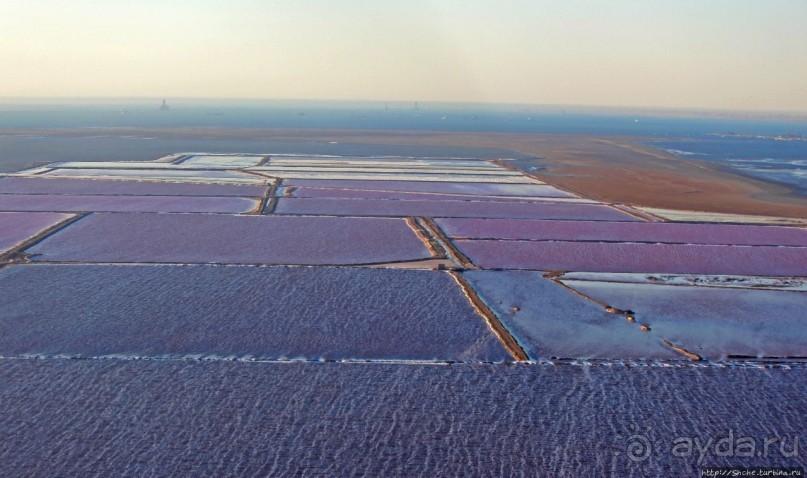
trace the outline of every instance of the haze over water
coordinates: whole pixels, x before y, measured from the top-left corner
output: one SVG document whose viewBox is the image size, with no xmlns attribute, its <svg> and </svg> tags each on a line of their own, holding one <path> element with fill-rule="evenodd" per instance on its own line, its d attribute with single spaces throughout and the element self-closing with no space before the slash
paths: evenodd
<svg viewBox="0 0 807 478">
<path fill-rule="evenodd" d="M 0 129 L 88 128 L 86 138 L 38 138 L 0 135 L 0 170 L 11 171 L 38 162 L 85 158 L 141 160 L 169 152 L 187 150 L 302 153 L 319 154 L 475 156 L 518 155 L 511 152 L 462 148 L 373 146 L 323 143 L 240 141 L 215 139 L 186 141 L 148 137 L 121 137 L 104 132 L 103 128 L 125 127 L 144 128 L 215 127 L 226 128 L 275 128 L 537 133 L 638 137 L 641 142 L 689 159 L 711 161 L 739 173 L 790 185 L 802 193 L 807 192 L 807 141 L 780 141 L 772 137 L 783 135 L 807 136 L 807 122 L 793 119 L 752 119 L 711 116 L 692 117 L 629 112 L 589 111 L 577 107 L 461 104 L 453 103 L 278 101 L 227 101 L 169 100 L 170 111 L 159 111 L 160 100 L 149 101 L 120 99 L 102 101 L 74 100 L 0 103 Z M 715 136 L 724 133 L 758 137 Z"/>
</svg>

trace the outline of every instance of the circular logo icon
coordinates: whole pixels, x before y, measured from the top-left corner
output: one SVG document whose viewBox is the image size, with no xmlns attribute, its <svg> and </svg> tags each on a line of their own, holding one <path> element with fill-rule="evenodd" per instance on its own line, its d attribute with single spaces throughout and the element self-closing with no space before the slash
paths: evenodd
<svg viewBox="0 0 807 478">
<path fill-rule="evenodd" d="M 648 459 L 652 451 L 652 447 L 647 437 L 643 435 L 635 434 L 630 436 L 627 440 L 626 453 L 629 459 L 635 462 L 642 462 Z"/>
</svg>

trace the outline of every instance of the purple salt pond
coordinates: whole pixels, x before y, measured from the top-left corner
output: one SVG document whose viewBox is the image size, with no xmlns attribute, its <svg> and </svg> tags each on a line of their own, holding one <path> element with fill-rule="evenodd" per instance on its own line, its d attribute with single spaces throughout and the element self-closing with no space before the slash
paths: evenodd
<svg viewBox="0 0 807 478">
<path fill-rule="evenodd" d="M 209 196 L 262 197 L 265 193 L 267 187 L 256 185 L 217 184 L 203 184 L 138 181 L 91 179 L 52 178 L 46 177 L 5 177 L 0 182 L 0 193 L 23 194 L 114 195 L 157 196 Z"/>
<path fill-rule="evenodd" d="M 221 170 L 214 171 L 171 169 L 86 169 L 56 169 L 45 173 L 48 177 L 108 178 L 138 180 L 194 181 L 208 183 L 234 183 L 253 184 L 263 182 L 262 178 L 249 174 L 235 171 Z"/>
<path fill-rule="evenodd" d="M 265 359 L 350 359 L 486 361 L 512 361 L 511 357 L 473 308 L 451 276 L 444 272 L 361 268 L 262 267 L 110 265 L 22 265 L 0 269 L 0 356 L 38 355 L 160 357 L 208 356 Z"/>
<path fill-rule="evenodd" d="M 683 273 L 708 274 L 769 275 L 807 275 L 807 248 L 799 247 L 741 246 L 616 243 L 510 241 L 487 240 L 454 240 L 455 244 L 477 265 L 484 268 L 498 268 L 567 271 L 612 272 Z"/>
<path fill-rule="evenodd" d="M 595 241 L 643 242 L 706 244 L 807 246 L 807 229 L 788 227 L 741 225 L 620 222 L 557 221 L 449 218 L 436 221 L 451 238 L 527 240 Z"/>
<path fill-rule="evenodd" d="M 302 187 L 292 187 L 290 197 L 295 198 L 330 198 L 353 199 L 380 199 L 403 200 L 444 200 L 467 201 L 496 201 L 500 202 L 515 201 L 544 201 L 558 199 L 550 197 L 487 196 L 464 194 L 450 194 L 415 192 L 366 190 L 354 189 L 320 188 Z"/>
<path fill-rule="evenodd" d="M 731 356 L 754 357 L 807 357 L 807 323 L 804 319 L 807 308 L 807 292 L 759 290 L 732 288 L 677 286 L 633 283 L 633 284 L 568 280 L 563 280 L 565 284 L 588 296 L 615 307 L 635 312 L 637 321 L 649 326 L 653 334 L 707 359 L 722 360 Z"/>
<path fill-rule="evenodd" d="M 304 187 L 390 191 L 417 192 L 501 196 L 568 197 L 575 197 L 574 195 L 545 184 L 518 184 L 484 183 L 471 183 L 453 182 L 449 183 L 388 180 L 384 181 L 364 180 L 324 180 L 290 179 L 283 181 L 285 185 Z"/>
<path fill-rule="evenodd" d="M 40 232 L 65 220 L 73 216 L 69 214 L 65 214 L 44 212 L 0 212 L 0 253 L 5 252 Z"/>
<path fill-rule="evenodd" d="M 287 476 L 458 477 L 462 476 L 551 477 L 696 477 L 699 457 L 710 466 L 805 467 L 805 371 L 800 369 L 532 366 L 459 364 L 450 366 L 380 364 L 308 363 L 252 363 L 215 361 L 145 360 L 0 360 L 0 425 L 4 439 L 0 452 L 0 475 L 5 476 Z M 716 443 L 739 443 L 738 438 L 752 442 L 761 454 L 745 458 L 716 451 Z M 669 450 L 680 437 L 694 438 L 705 451 L 674 455 Z M 648 459 L 637 464 L 635 452 L 645 439 Z M 764 445 L 766 439 L 776 440 L 772 446 Z"/>
<path fill-rule="evenodd" d="M 675 359 L 682 358 L 677 353 L 663 346 L 658 339 L 642 332 L 636 324 L 631 324 L 621 316 L 607 313 L 602 306 L 581 297 L 552 281 L 542 277 L 545 273 L 524 271 L 478 271 L 467 271 L 463 274 L 489 308 L 495 313 L 520 344 L 531 359 L 571 358 L 600 359 Z"/>
<path fill-rule="evenodd" d="M 616 243 L 597 243 L 460 240 L 455 242 L 478 266 L 489 268 L 606 272 L 642 272 L 761 275 L 807 275 L 807 248 L 787 247 L 654 244 Z"/>
<path fill-rule="evenodd" d="M 256 208 L 258 204 L 258 199 L 231 197 L 193 197 L 171 196 L 102 196 L 80 195 L 4 194 L 0 194 L 0 210 L 15 211 L 52 211 L 69 212 L 92 211 L 115 212 L 178 212 L 201 213 L 243 213 L 248 212 Z"/>
<path fill-rule="evenodd" d="M 92 214 L 33 247 L 28 252 L 36 255 L 35 260 L 56 261 L 175 263 L 203 263 L 333 265 L 376 263 L 425 259 L 433 257 L 403 219 L 311 217 L 243 216 L 176 214 Z"/>
<path fill-rule="evenodd" d="M 495 202 L 491 201 L 479 202 L 439 200 L 434 201 L 418 200 L 411 201 L 370 199 L 359 200 L 355 199 L 291 198 L 281 198 L 274 211 L 279 214 L 311 214 L 403 217 L 409 216 L 478 217 L 513 218 L 570 219 L 613 221 L 629 221 L 637 219 L 606 206 L 591 204 L 520 202 Z"/>
</svg>

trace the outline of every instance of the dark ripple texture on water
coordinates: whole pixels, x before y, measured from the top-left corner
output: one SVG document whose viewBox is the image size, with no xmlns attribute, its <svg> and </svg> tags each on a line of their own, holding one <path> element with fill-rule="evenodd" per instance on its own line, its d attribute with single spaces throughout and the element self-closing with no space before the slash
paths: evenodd
<svg viewBox="0 0 807 478">
<path fill-rule="evenodd" d="M 238 475 L 285 476 L 696 476 L 696 457 L 672 457 L 669 451 L 676 436 L 718 440 L 732 430 L 735 438 L 748 435 L 760 445 L 765 437 L 785 437 L 789 452 L 794 437 L 807 431 L 807 377 L 802 370 L 731 368 L 633 368 L 527 365 L 416 365 L 79 360 L 8 360 L 0 360 L 0 472 L 3 476 Z M 784 458 L 773 448 L 768 458 L 706 457 L 702 465 L 738 466 L 761 465 L 806 466 L 805 456 Z M 626 455 L 630 435 L 642 434 L 653 448 L 645 462 L 632 462 Z"/>
</svg>

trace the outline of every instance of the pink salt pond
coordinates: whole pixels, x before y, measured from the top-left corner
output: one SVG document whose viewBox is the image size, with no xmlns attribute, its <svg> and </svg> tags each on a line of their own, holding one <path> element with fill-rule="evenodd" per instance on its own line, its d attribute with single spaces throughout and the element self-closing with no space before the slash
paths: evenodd
<svg viewBox="0 0 807 478">
<path fill-rule="evenodd" d="M 69 214 L 43 212 L 0 212 L 0 253 L 6 252 L 21 243 L 41 232 L 73 216 Z"/>
<path fill-rule="evenodd" d="M 285 196 L 295 198 L 327 198 L 350 199 L 379 199 L 402 200 L 443 200 L 466 201 L 497 201 L 501 202 L 514 201 L 550 201 L 555 200 L 560 201 L 569 200 L 569 198 L 555 197 L 548 195 L 544 197 L 530 196 L 511 196 L 477 195 L 458 193 L 441 193 L 374 190 L 327 188 L 299 187 L 289 187 Z"/>
<path fill-rule="evenodd" d="M 215 184 L 139 181 L 88 179 L 79 179 L 39 176 L 41 177 L 7 177 L 0 179 L 0 194 L 39 194 L 62 195 L 123 195 L 146 196 L 205 196 L 210 197 L 223 196 L 246 197 L 260 197 L 265 194 L 267 187 L 259 185 Z"/>
<path fill-rule="evenodd" d="M 438 223 L 451 238 L 523 240 L 602 241 L 700 244 L 807 246 L 807 229 L 788 227 L 745 225 L 664 223 L 524 220 L 478 219 L 470 218 L 437 219 Z"/>
<path fill-rule="evenodd" d="M 33 247 L 28 251 L 33 259 L 43 261 L 100 262 L 191 263 L 313 265 L 337 265 L 379 263 L 428 259 L 433 256 L 403 219 L 366 218 L 298 217 L 168 214 L 108 214 L 98 213 L 82 219 Z"/>
<path fill-rule="evenodd" d="M 566 197 L 574 197 L 574 195 L 545 184 L 513 184 L 491 183 L 474 183 L 452 182 L 448 183 L 390 180 L 324 180 L 288 179 L 283 184 L 300 187 L 309 187 L 347 189 L 389 191 L 422 192 L 479 195 L 504 196 Z"/>
<path fill-rule="evenodd" d="M 534 202 L 496 202 L 492 201 L 478 202 L 442 200 L 397 200 L 367 199 L 281 198 L 274 212 L 282 214 L 381 216 L 391 217 L 426 216 L 520 218 L 565 219 L 614 221 L 629 221 L 637 219 L 608 206 L 593 204 L 542 203 Z"/>
<path fill-rule="evenodd" d="M 622 272 L 720 274 L 759 275 L 807 275 L 807 247 L 735 246 L 588 242 L 550 242 L 483 240 L 454 240 L 455 244 L 477 265 L 484 268 L 498 268 L 559 271 Z"/>
<path fill-rule="evenodd" d="M 114 212 L 177 212 L 200 213 L 243 213 L 248 212 L 256 208 L 258 204 L 258 199 L 231 197 L 193 197 L 171 196 L 108 196 L 74 195 L 10 194 L 0 194 L 0 211 L 48 211 L 71 212 L 93 211 Z"/>
</svg>

